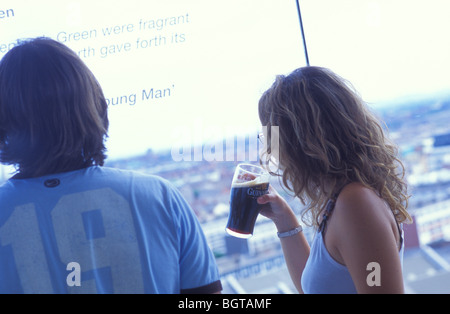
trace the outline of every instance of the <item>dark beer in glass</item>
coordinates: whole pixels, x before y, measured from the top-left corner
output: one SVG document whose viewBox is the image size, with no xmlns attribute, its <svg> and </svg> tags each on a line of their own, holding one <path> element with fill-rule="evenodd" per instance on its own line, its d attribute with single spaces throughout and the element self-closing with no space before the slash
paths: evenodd
<svg viewBox="0 0 450 314">
<path fill-rule="evenodd" d="M 262 195 L 268 193 L 269 181 L 269 174 L 264 170 L 261 167 L 249 164 L 240 164 L 236 168 L 232 182 L 230 200 L 230 212 L 228 222 L 226 228 L 227 233 L 233 236 L 241 238 L 248 238 L 252 236 L 255 223 L 258 215 L 261 210 L 262 205 L 257 203 L 257 198 Z"/>
</svg>

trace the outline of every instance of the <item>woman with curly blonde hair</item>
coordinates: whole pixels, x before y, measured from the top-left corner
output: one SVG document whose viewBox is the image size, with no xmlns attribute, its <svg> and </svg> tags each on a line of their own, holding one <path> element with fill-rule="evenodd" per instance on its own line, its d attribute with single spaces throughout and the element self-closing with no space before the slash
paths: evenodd
<svg viewBox="0 0 450 314">
<path fill-rule="evenodd" d="M 290 274 L 299 292 L 312 293 L 400 293 L 404 291 L 402 273 L 403 238 L 400 224 L 411 219 L 406 210 L 408 201 L 407 186 L 403 180 L 404 168 L 397 156 L 397 149 L 387 138 L 379 122 L 348 82 L 328 69 L 313 66 L 297 69 L 287 76 L 278 76 L 272 86 L 262 96 L 259 103 L 259 114 L 262 125 L 267 126 L 267 142 L 271 144 L 271 130 L 278 130 L 279 147 L 267 146 L 261 162 L 267 166 L 276 161 L 277 173 L 282 179 L 283 185 L 306 205 L 302 217 L 303 221 L 314 226 L 318 230 L 310 247 L 301 231 L 297 218 L 285 200 L 271 187 L 269 194 L 259 198 L 258 202 L 265 205 L 262 214 L 273 220 L 278 230 Z"/>
</svg>

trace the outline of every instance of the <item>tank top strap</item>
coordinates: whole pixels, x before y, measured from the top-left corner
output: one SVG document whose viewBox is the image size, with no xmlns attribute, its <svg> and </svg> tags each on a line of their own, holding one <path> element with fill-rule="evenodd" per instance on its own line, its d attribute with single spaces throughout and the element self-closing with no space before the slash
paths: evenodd
<svg viewBox="0 0 450 314">
<path fill-rule="evenodd" d="M 336 193 L 333 197 L 329 199 L 326 205 L 324 212 L 322 216 L 322 220 L 319 226 L 318 232 L 323 233 L 324 229 L 325 230 L 327 222 L 332 213 L 333 209 L 334 210 L 337 198 L 339 194 L 340 193 Z"/>
<path fill-rule="evenodd" d="M 340 193 L 344 188 L 347 184 L 346 184 L 342 186 L 341 186 L 337 192 L 329 199 L 325 207 L 324 214 L 323 212 L 322 220 L 319 226 L 318 232 L 323 233 L 326 227 L 327 222 L 331 215 L 335 207 L 336 202 L 338 197 Z"/>
</svg>

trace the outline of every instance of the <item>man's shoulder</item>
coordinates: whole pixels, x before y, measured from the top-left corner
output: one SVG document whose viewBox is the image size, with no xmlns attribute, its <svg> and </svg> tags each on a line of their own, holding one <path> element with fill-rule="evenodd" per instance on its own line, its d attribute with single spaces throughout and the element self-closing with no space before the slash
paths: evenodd
<svg viewBox="0 0 450 314">
<path fill-rule="evenodd" d="M 105 179 L 109 181 L 116 181 L 124 183 L 127 182 L 137 183 L 154 184 L 164 186 L 171 186 L 171 183 L 167 180 L 157 175 L 145 173 L 133 170 L 123 169 L 108 167 L 93 167 L 86 172 L 86 175 L 89 176 L 95 177 L 99 179 Z"/>
</svg>

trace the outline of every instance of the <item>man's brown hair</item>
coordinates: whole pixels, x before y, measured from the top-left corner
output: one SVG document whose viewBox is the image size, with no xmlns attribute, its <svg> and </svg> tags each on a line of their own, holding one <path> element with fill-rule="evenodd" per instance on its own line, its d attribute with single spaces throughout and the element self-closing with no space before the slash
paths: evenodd
<svg viewBox="0 0 450 314">
<path fill-rule="evenodd" d="M 70 171 L 94 165 L 103 165 L 106 157 L 104 144 L 108 128 L 107 105 L 101 87 L 92 73 L 77 54 L 61 43 L 48 38 L 37 38 L 20 42 L 0 60 L 0 162 L 16 166 L 19 177 L 36 177 L 54 173 Z"/>
</svg>

